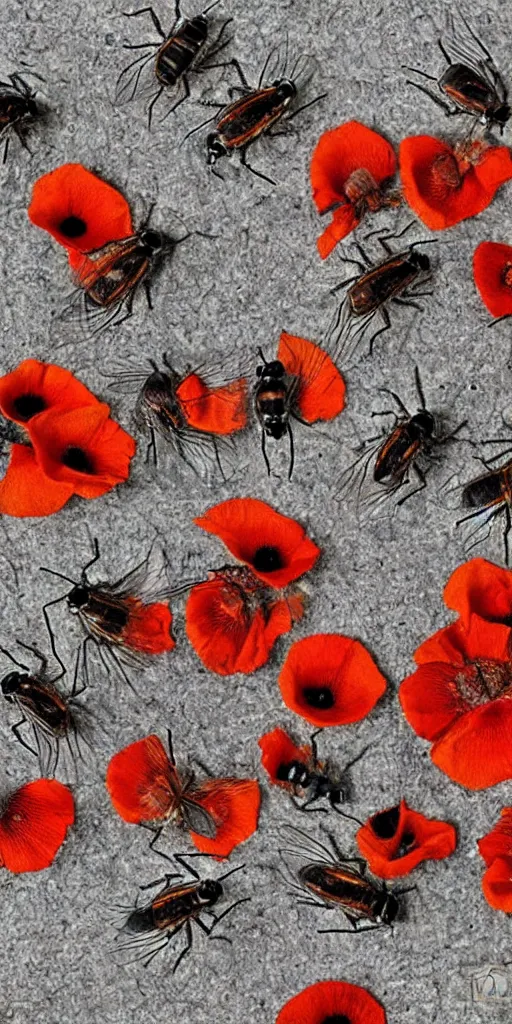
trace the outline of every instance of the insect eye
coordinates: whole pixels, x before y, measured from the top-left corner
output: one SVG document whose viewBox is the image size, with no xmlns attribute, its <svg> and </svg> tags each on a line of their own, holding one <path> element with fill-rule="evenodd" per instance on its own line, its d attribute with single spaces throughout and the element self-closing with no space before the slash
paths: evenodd
<svg viewBox="0 0 512 1024">
<path fill-rule="evenodd" d="M 159 250 L 162 246 L 162 237 L 157 231 L 147 230 L 142 233 L 141 237 L 144 244 L 153 250 Z"/>
<path fill-rule="evenodd" d="M 15 672 L 11 672 L 1 680 L 1 688 L 4 695 L 8 695 L 18 689 L 21 677 L 19 673 Z"/>
<path fill-rule="evenodd" d="M 75 610 L 81 608 L 87 603 L 88 597 L 88 590 L 84 587 L 74 587 L 68 596 L 68 602 L 70 609 Z"/>
</svg>

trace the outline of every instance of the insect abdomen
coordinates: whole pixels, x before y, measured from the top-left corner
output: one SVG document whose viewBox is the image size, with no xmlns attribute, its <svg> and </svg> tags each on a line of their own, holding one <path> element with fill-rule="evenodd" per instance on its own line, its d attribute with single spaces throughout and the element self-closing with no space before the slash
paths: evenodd
<svg viewBox="0 0 512 1024">
<path fill-rule="evenodd" d="M 408 428 L 410 424 L 406 423 L 398 427 L 381 448 L 376 459 L 373 475 L 375 482 L 381 482 L 387 479 L 396 479 L 404 474 L 408 467 L 415 459 L 419 453 L 420 443 L 417 436 L 411 436 L 411 432 Z"/>
<path fill-rule="evenodd" d="M 278 97 L 277 90 L 273 87 L 258 92 L 235 103 L 222 115 L 217 123 L 217 132 L 226 148 L 233 149 L 245 145 L 263 132 L 282 115 L 289 101 L 284 101 Z"/>
<path fill-rule="evenodd" d="M 198 17 L 186 21 L 180 29 L 169 39 L 164 42 L 157 55 L 155 67 L 156 76 L 163 85 L 174 86 L 182 75 L 190 68 L 206 40 L 208 31 L 206 22 Z"/>
<path fill-rule="evenodd" d="M 462 493 L 462 501 L 463 507 L 476 509 L 489 507 L 505 500 L 505 495 L 507 483 L 503 468 L 487 474 L 472 481 L 465 486 Z"/>
<path fill-rule="evenodd" d="M 439 83 L 441 90 L 457 105 L 474 114 L 483 114 L 496 105 L 496 96 L 486 83 L 470 69 L 460 63 L 449 66 Z"/>
<path fill-rule="evenodd" d="M 406 257 L 401 256 L 389 261 L 363 275 L 349 290 L 347 294 L 353 315 L 366 315 L 375 311 L 389 299 L 405 290 L 418 275 L 418 268 Z"/>
</svg>

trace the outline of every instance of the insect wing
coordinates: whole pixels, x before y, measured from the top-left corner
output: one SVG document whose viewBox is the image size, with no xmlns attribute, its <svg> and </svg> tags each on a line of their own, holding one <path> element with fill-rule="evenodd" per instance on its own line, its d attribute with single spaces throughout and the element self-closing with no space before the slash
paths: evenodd
<svg viewBox="0 0 512 1024">
<path fill-rule="evenodd" d="M 182 797 L 181 804 L 182 817 L 187 829 L 209 839 L 215 839 L 217 832 L 217 827 L 214 820 L 207 810 L 190 797 Z"/>
<path fill-rule="evenodd" d="M 129 597 L 135 597 L 145 604 L 151 604 L 168 599 L 173 589 L 168 576 L 168 564 L 165 552 L 161 546 L 155 542 L 152 546 L 145 559 L 114 584 L 102 584 L 104 590 L 122 600 Z"/>
</svg>

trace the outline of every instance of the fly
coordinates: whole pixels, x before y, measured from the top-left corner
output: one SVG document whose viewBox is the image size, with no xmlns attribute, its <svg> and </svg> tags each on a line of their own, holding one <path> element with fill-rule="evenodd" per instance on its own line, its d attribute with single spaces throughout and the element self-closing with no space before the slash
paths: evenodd
<svg viewBox="0 0 512 1024">
<path fill-rule="evenodd" d="M 201 879 L 198 873 L 177 853 L 174 858 L 192 877 L 193 881 L 173 883 L 173 879 L 183 878 L 183 874 L 171 874 L 140 887 L 143 891 L 163 884 L 164 886 L 152 900 L 140 908 L 133 909 L 121 929 L 118 937 L 129 936 L 114 947 L 114 953 L 136 955 L 129 962 L 142 960 L 145 966 L 181 932 L 185 932 L 186 944 L 179 954 L 173 966 L 172 973 L 176 971 L 183 959 L 191 950 L 193 943 L 193 922 L 209 937 L 220 922 L 237 907 L 246 902 L 249 898 L 237 900 L 218 915 L 212 909 L 224 895 L 223 881 L 235 872 L 242 870 L 244 865 L 232 869 L 216 879 Z M 206 924 L 202 915 L 207 914 L 213 920 L 211 924 Z M 231 940 L 225 936 L 211 936 L 227 942 L 231 945 Z"/>
<path fill-rule="evenodd" d="M 487 471 L 463 486 L 461 502 L 463 508 L 469 511 L 457 521 L 456 526 L 476 520 L 477 525 L 466 537 L 466 548 L 468 552 L 488 538 L 495 519 L 502 515 L 504 521 L 503 530 L 503 537 L 506 565 L 510 564 L 509 536 L 512 525 L 511 509 L 512 505 L 512 460 L 507 461 L 501 467 L 495 468 L 492 464 L 510 453 L 510 448 L 486 460 L 480 459 Z M 489 439 L 486 443 L 492 444 L 500 441 L 500 439 Z"/>
<path fill-rule="evenodd" d="M 460 38 L 456 35 L 452 19 L 451 28 L 451 36 L 445 46 L 440 38 L 437 43 L 448 66 L 439 79 L 420 70 L 411 68 L 413 72 L 432 82 L 436 83 L 441 95 L 437 95 L 432 89 L 409 79 L 408 84 L 412 85 L 427 95 L 450 116 L 468 115 L 476 119 L 484 128 L 491 129 L 496 124 L 502 132 L 511 115 L 511 110 L 507 101 L 508 93 L 502 77 L 495 65 L 492 56 L 461 15 L 461 20 L 467 32 L 467 38 Z"/>
<path fill-rule="evenodd" d="M 291 790 L 291 801 L 295 807 L 302 812 L 315 811 L 327 811 L 327 808 L 311 807 L 322 799 L 327 799 L 330 808 L 337 813 L 348 816 L 339 810 L 339 805 L 345 802 L 347 796 L 343 781 L 350 768 L 354 766 L 366 753 L 367 747 L 347 764 L 339 774 L 319 760 L 316 738 L 322 730 L 318 729 L 310 738 L 311 756 L 307 761 L 294 760 L 279 765 L 277 777 L 282 784 Z"/>
<path fill-rule="evenodd" d="M 289 122 L 305 109 L 325 98 L 326 93 L 292 110 L 301 92 L 313 74 L 314 68 L 310 59 L 304 55 L 298 58 L 291 73 L 287 74 L 288 57 L 287 46 L 283 61 L 278 49 L 272 51 L 264 65 L 256 88 L 251 87 L 238 61 L 234 58 L 229 62 L 237 71 L 241 85 L 230 90 L 231 97 L 238 92 L 238 97 L 227 105 L 220 105 L 220 111 L 216 117 L 209 119 L 190 131 L 186 138 L 215 120 L 215 127 L 209 134 L 206 141 L 208 163 L 216 177 L 222 177 L 215 168 L 218 161 L 239 151 L 241 164 L 257 176 L 274 185 L 274 180 L 247 163 L 247 149 L 262 135 L 272 136 L 271 130 L 279 121 L 283 122 L 281 134 L 285 132 Z"/>
<path fill-rule="evenodd" d="M 3 164 L 7 160 L 10 138 L 13 132 L 17 136 L 22 146 L 30 152 L 25 137 L 27 130 L 32 122 L 40 118 L 42 114 L 36 102 L 37 92 L 31 88 L 18 73 L 9 74 L 9 82 L 0 81 L 0 143 L 5 141 L 3 156 Z"/>
<path fill-rule="evenodd" d="M 468 422 L 463 420 L 449 435 L 440 433 L 436 417 L 427 409 L 418 367 L 415 367 L 415 382 L 419 405 L 418 412 L 411 414 L 401 399 L 395 392 L 385 388 L 378 389 L 390 396 L 399 410 L 388 409 L 373 413 L 372 416 L 393 416 L 394 424 L 390 433 L 368 439 L 361 447 L 361 451 L 354 463 L 343 472 L 339 481 L 339 497 L 355 493 L 357 500 L 370 505 L 380 505 L 381 501 L 390 497 L 411 482 L 411 475 L 415 475 L 417 484 L 412 490 L 408 489 L 396 503 L 399 507 L 427 486 L 427 476 L 430 466 L 425 466 L 436 447 L 456 440 L 456 435 Z"/>
<path fill-rule="evenodd" d="M 354 264 L 359 268 L 359 274 L 344 280 L 335 287 L 334 292 L 350 284 L 344 300 L 336 312 L 329 330 L 329 343 L 339 344 L 339 356 L 348 359 L 354 355 L 366 338 L 367 329 L 378 315 L 384 324 L 370 336 L 369 352 L 371 356 L 376 338 L 391 328 L 391 321 L 388 309 L 390 303 L 422 310 L 416 299 L 434 294 L 429 290 L 421 290 L 431 279 L 431 265 L 428 256 L 415 248 L 419 245 L 428 244 L 431 240 L 412 243 L 407 249 L 394 253 L 388 243 L 391 238 L 398 238 L 412 227 L 412 221 L 399 235 L 379 237 L 378 242 L 387 254 L 386 258 L 379 263 L 373 263 L 359 243 L 354 244 L 362 260 L 342 258 L 343 262 Z"/>
<path fill-rule="evenodd" d="M 214 59 L 228 44 L 229 40 L 223 41 L 224 32 L 231 19 L 225 21 L 215 41 L 208 45 L 209 25 L 207 15 L 221 0 L 216 0 L 202 13 L 191 18 L 182 17 L 180 0 L 175 0 L 175 21 L 168 34 L 164 31 L 157 15 L 152 7 L 146 7 L 134 12 L 125 12 L 125 17 L 137 17 L 142 14 L 149 14 L 161 41 L 142 44 L 124 44 L 124 49 L 152 51 L 148 54 L 144 53 L 122 71 L 117 82 L 116 100 L 121 103 L 133 100 L 139 89 L 141 76 L 145 68 L 152 62 L 157 89 L 148 106 L 148 125 L 150 129 L 154 107 L 165 90 L 175 88 L 178 92 L 178 98 L 165 116 L 174 112 L 190 95 L 189 76 L 191 72 L 197 72 L 224 65 L 206 65 L 204 61 Z"/>
<path fill-rule="evenodd" d="M 302 831 L 286 825 L 281 832 L 284 840 L 295 845 L 279 852 L 284 864 L 288 868 L 285 855 L 302 858 L 313 855 L 316 859 L 301 866 L 294 877 L 293 888 L 301 893 L 297 904 L 341 910 L 349 924 L 350 928 L 338 928 L 318 929 L 319 933 L 349 933 L 375 930 L 384 926 L 392 927 L 400 908 L 398 898 L 399 892 L 391 893 L 383 886 L 379 886 L 366 876 L 366 862 L 360 858 L 344 858 L 340 853 L 332 836 L 328 836 L 332 851 Z"/>
</svg>

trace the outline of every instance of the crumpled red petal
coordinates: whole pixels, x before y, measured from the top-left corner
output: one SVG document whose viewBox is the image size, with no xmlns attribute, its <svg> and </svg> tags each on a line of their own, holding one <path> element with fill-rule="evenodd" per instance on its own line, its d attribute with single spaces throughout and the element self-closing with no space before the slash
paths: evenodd
<svg viewBox="0 0 512 1024">
<path fill-rule="evenodd" d="M 14 873 L 20 873 L 43 870 L 51 865 L 67 834 L 68 828 L 74 824 L 74 801 L 70 790 L 57 780 L 43 778 L 24 785 L 9 796 L 0 819 L 0 865 Z"/>
<path fill-rule="evenodd" d="M 198 788 L 194 789 L 193 797 L 195 802 L 200 804 L 212 817 L 216 825 L 217 831 L 214 839 L 210 839 L 191 831 L 190 836 L 195 846 L 202 852 L 210 854 L 219 859 L 227 858 L 234 848 L 249 838 L 257 830 L 261 798 L 259 783 L 255 780 L 229 778 L 207 780 Z"/>
<path fill-rule="evenodd" d="M 431 819 L 408 807 L 406 801 L 402 800 L 398 806 L 373 814 L 357 833 L 356 840 L 361 854 L 367 860 L 370 871 L 378 877 L 389 879 L 407 875 L 422 862 L 429 859 L 439 860 L 449 856 L 455 851 L 457 843 L 457 833 L 453 825 L 444 821 Z"/>
<path fill-rule="evenodd" d="M 188 425 L 197 430 L 218 435 L 229 435 L 244 428 L 247 424 L 248 382 L 243 378 L 217 388 L 209 388 L 199 376 L 193 373 L 188 375 L 177 387 L 176 394 Z"/>
<path fill-rule="evenodd" d="M 68 249 L 89 252 L 102 247 L 108 242 L 125 238 L 134 234 L 129 205 L 123 195 L 116 189 L 80 164 L 70 163 L 61 166 L 39 178 L 34 184 L 28 212 L 29 219 L 37 226 L 47 231 L 62 245 Z"/>
<path fill-rule="evenodd" d="M 74 493 L 73 486 L 65 482 L 58 482 L 47 477 L 38 463 L 33 449 L 29 446 L 14 443 L 11 447 L 9 463 L 5 476 L 0 482 L 0 513 L 15 517 L 45 517 L 61 510 Z"/>
<path fill-rule="evenodd" d="M 482 558 L 473 558 L 458 567 L 450 576 L 443 592 L 443 598 L 446 606 L 459 614 L 464 628 L 468 629 L 472 615 L 476 615 L 481 619 L 491 622 L 501 623 L 507 626 L 512 626 L 512 571 Z"/>
<path fill-rule="evenodd" d="M 170 782 L 172 769 L 167 753 L 158 735 L 153 734 L 131 744 L 114 754 L 109 763 L 106 775 L 106 786 L 115 809 L 121 818 L 129 823 L 151 822 L 165 819 L 173 801 L 173 793 Z"/>
<path fill-rule="evenodd" d="M 283 332 L 280 337 L 277 359 L 284 365 L 287 373 L 299 379 L 299 385 L 294 399 L 302 419 L 309 423 L 313 423 L 319 420 L 331 420 L 341 413 L 345 405 L 346 386 L 344 379 L 328 354 L 313 342 Z"/>
<path fill-rule="evenodd" d="M 497 317 L 512 315 L 512 246 L 489 241 L 484 241 L 479 244 L 475 250 L 473 257 L 473 271 L 475 283 L 482 300 L 492 316 Z"/>
<path fill-rule="evenodd" d="M 5 417 L 25 427 L 38 414 L 48 409 L 57 408 L 61 411 L 98 404 L 98 400 L 70 371 L 59 366 L 32 359 L 25 359 L 13 371 L 0 377 L 0 412 Z"/>
</svg>

